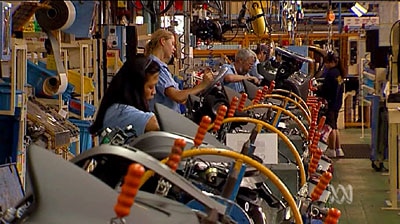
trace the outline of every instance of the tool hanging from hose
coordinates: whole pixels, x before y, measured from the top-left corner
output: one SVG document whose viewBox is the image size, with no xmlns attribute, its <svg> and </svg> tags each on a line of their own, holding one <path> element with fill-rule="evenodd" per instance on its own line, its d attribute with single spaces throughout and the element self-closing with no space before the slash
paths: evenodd
<svg viewBox="0 0 400 224">
<path fill-rule="evenodd" d="M 335 19 L 335 15 L 332 9 L 332 5 L 331 0 L 329 0 L 328 9 L 326 16 L 326 17 L 328 24 L 328 36 L 327 47 L 327 51 L 333 51 L 334 47 L 333 49 L 332 34 L 332 25 Z"/>
</svg>

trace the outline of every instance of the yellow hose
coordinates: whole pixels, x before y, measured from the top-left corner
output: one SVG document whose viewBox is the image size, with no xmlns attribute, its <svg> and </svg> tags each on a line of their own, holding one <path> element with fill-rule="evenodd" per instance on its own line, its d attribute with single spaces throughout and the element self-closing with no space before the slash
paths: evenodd
<svg viewBox="0 0 400 224">
<path fill-rule="evenodd" d="M 304 108 L 308 108 L 308 107 L 305 101 L 298 95 L 290 91 L 283 89 L 274 89 L 272 93 L 272 94 L 276 94 L 283 95 L 279 93 L 288 94 L 290 98 L 294 97 L 303 107 Z"/>
<path fill-rule="evenodd" d="M 304 107 L 302 106 L 296 101 L 288 97 L 277 94 L 267 94 L 264 96 L 266 100 L 268 98 L 277 99 L 281 99 L 285 104 L 288 102 L 292 103 L 293 104 L 301 110 L 305 117 L 309 125 L 311 122 L 311 113 L 308 107 Z"/>
<path fill-rule="evenodd" d="M 232 118 L 227 118 L 223 120 L 223 123 L 240 122 L 245 122 L 257 124 L 261 125 L 269 130 L 270 130 L 278 134 L 278 135 L 284 142 L 288 147 L 292 153 L 295 158 L 297 164 L 299 168 L 300 176 L 300 182 L 302 187 L 306 182 L 306 175 L 303 163 L 299 154 L 297 150 L 289 138 L 276 128 L 273 126 L 263 121 L 252 118 L 244 117 L 230 117 Z"/>
<path fill-rule="evenodd" d="M 284 198 L 289 205 L 293 214 L 295 223 L 303 224 L 301 216 L 294 199 L 285 185 L 273 172 L 262 164 L 256 161 L 245 155 L 232 151 L 224 149 L 208 148 L 201 148 L 199 149 L 192 149 L 183 151 L 182 158 L 188 158 L 203 155 L 212 155 L 228 157 L 236 160 L 240 160 L 249 165 L 255 168 L 261 172 L 264 176 L 271 180 L 273 184 L 277 187 L 282 194 Z M 153 176 L 153 171 L 147 171 L 142 178 L 142 183 L 145 183 L 149 177 Z M 161 163 L 165 163 L 168 159 L 164 159 Z"/>
<path fill-rule="evenodd" d="M 292 113 L 284 108 L 280 107 L 276 105 L 266 104 L 255 104 L 257 105 L 252 105 L 245 108 L 247 110 L 249 110 L 257 108 L 270 108 L 279 111 L 283 112 L 286 115 L 293 119 L 298 125 L 300 129 L 303 133 L 306 139 L 307 137 L 308 139 L 308 131 L 304 125 L 299 119 L 298 117 L 297 117 Z M 277 124 L 274 123 L 271 125 L 276 127 Z"/>
</svg>

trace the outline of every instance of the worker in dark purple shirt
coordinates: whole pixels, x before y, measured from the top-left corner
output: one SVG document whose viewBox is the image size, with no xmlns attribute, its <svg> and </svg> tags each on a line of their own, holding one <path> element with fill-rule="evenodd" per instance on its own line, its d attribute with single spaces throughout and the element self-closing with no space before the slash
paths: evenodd
<svg viewBox="0 0 400 224">
<path fill-rule="evenodd" d="M 330 157 L 337 157 L 335 156 L 343 157 L 344 155 L 343 151 L 340 146 L 339 135 L 337 125 L 339 111 L 342 106 L 343 95 L 344 87 L 344 81 L 345 73 L 341 63 L 338 56 L 333 52 L 328 52 L 324 58 L 324 62 L 325 70 L 322 76 L 324 79 L 323 83 L 319 91 L 319 96 L 324 98 L 328 102 L 328 106 L 326 114 L 326 120 L 325 124 L 329 125 L 332 129 L 328 139 L 328 148 L 325 154 Z"/>
</svg>

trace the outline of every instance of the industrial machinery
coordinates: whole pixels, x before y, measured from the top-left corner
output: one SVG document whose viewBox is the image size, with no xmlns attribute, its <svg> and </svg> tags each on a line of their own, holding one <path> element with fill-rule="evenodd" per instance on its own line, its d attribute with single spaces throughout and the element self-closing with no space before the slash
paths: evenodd
<svg viewBox="0 0 400 224">
<path fill-rule="evenodd" d="M 207 145 L 197 145 L 202 140 L 196 139 L 193 141 L 184 137 L 183 140 L 193 144 L 193 150 L 185 151 L 182 155 L 183 158 L 190 157 L 188 153 L 192 152 L 194 157 L 199 151 L 203 155 L 212 154 L 214 157 L 201 156 L 197 159 L 191 159 L 185 160 L 184 169 L 178 168 L 177 172 L 202 190 L 207 191 L 210 197 L 215 199 L 220 203 L 230 208 L 224 213 L 238 223 L 253 223 L 248 219 L 253 219 L 258 216 L 259 221 L 266 214 L 256 213 L 258 204 L 262 201 L 282 211 L 287 207 L 286 203 L 282 202 L 270 193 L 267 186 L 262 187 L 262 197 L 251 197 L 252 194 L 258 194 L 255 190 L 251 190 L 253 193 L 244 190 L 249 186 L 245 186 L 238 192 L 241 178 L 232 180 L 228 183 L 224 176 L 229 177 L 233 174 L 227 172 L 230 160 L 215 158 L 215 155 L 221 154 L 232 158 L 236 158 L 245 156 L 229 150 L 219 149 L 202 148 L 196 151 L 196 147 L 204 147 Z M 118 158 L 109 154 L 110 152 L 115 153 L 113 145 L 103 145 L 103 147 L 88 151 L 79 156 L 72 159 L 72 162 L 86 169 L 90 169 L 92 174 L 114 188 L 118 187 L 121 180 L 121 176 L 126 172 L 126 166 L 133 161 L 143 162 L 146 167 L 147 162 L 137 156 L 143 153 L 135 149 L 137 147 L 151 155 L 160 156 L 154 148 L 154 142 L 158 147 L 158 152 L 164 151 L 164 154 L 168 154 L 166 144 L 180 135 L 167 134 L 161 133 L 153 133 L 153 135 L 148 135 L 130 143 L 134 148 L 125 145 L 123 147 L 132 152 L 125 154 L 124 158 Z M 174 188 L 168 187 L 172 193 L 168 197 L 188 204 L 188 206 L 198 210 L 205 211 L 203 206 L 197 202 L 193 201 L 193 197 L 181 191 L 178 191 Z M 280 181 L 271 173 L 266 171 L 266 167 L 260 172 L 267 177 L 276 181 L 281 191 L 285 191 L 283 194 L 291 209 L 294 209 L 295 203 L 291 195 L 287 192 Z M 260 170 L 260 165 L 248 157 L 244 157 L 244 162 Z M 219 165 L 214 165 L 210 166 L 204 170 L 204 165 L 198 163 L 205 160 L 207 164 L 211 161 L 216 161 Z M 232 199 L 229 193 L 225 192 L 228 188 L 220 185 L 237 186 L 235 191 L 227 190 L 235 195 Z M 243 203 L 241 208 L 234 202 L 237 193 Z M 253 170 L 246 171 L 247 178 L 258 173 Z M 242 210 L 247 207 L 245 202 L 252 203 L 252 210 Z M 156 183 L 156 193 L 162 183 L 159 179 Z M 151 186 L 145 185 L 147 191 L 155 191 Z M 220 197 L 221 191 L 228 195 Z M 295 219 L 299 222 L 299 216 L 295 215 Z M 170 183 L 175 186 L 175 181 Z M 281 214 L 281 218 L 285 217 Z"/>
<path fill-rule="evenodd" d="M 191 24 L 191 32 L 198 38 L 205 42 L 220 41 L 228 41 L 223 35 L 228 31 L 238 34 L 238 29 L 244 29 L 257 35 L 269 34 L 272 30 L 267 21 L 263 9 L 262 1 L 251 1 L 245 0 L 239 13 L 237 20 L 228 21 L 222 14 L 223 10 L 220 4 L 213 4 L 209 1 L 198 1 L 194 3 L 200 7 L 196 8 L 195 7 L 196 13 Z M 212 18 L 211 13 L 213 9 L 220 13 L 219 18 Z M 246 19 L 246 12 L 249 16 Z"/>
<path fill-rule="evenodd" d="M 26 198 L 13 208 L 9 209 L 0 216 L 8 223 L 39 222 L 91 223 L 106 222 L 114 223 L 123 219 L 143 223 L 157 223 L 163 221 L 174 223 L 252 223 L 261 224 L 287 221 L 301 223 L 305 220 L 324 220 L 327 224 L 336 222 L 340 213 L 325 206 L 329 197 L 329 182 L 332 176 L 331 161 L 322 155 L 317 145 L 319 129 L 312 109 L 308 108 L 308 93 L 301 91 L 302 86 L 308 88 L 308 75 L 298 72 L 303 64 L 313 62 L 310 58 L 301 56 L 282 48 L 275 48 L 279 60 L 264 70 L 272 71 L 273 77 L 267 84 L 274 83 L 278 88 L 290 86 L 289 91 L 279 92 L 270 86 L 269 93 L 256 88 L 254 96 L 239 103 L 239 96 L 235 103 L 228 90 L 218 84 L 224 77 L 227 70 L 221 69 L 212 84 L 198 96 L 190 96 L 188 118 L 171 112 L 161 105 L 155 105 L 155 112 L 162 131 L 146 133 L 140 136 L 127 134 L 132 128 L 110 130 L 105 129 L 102 138 L 102 145 L 89 150 L 70 160 L 86 172 L 33 145 L 28 152 L 28 170 L 30 183 Z M 192 32 L 203 41 L 226 41 L 224 35 L 227 31 L 245 29 L 259 35 L 269 34 L 272 30 L 266 20 L 261 1 L 249 1 L 245 0 L 236 22 L 224 22 L 223 16 L 215 19 L 207 15 L 208 9 L 203 5 L 203 13 L 198 13 L 192 24 Z M 254 155 L 256 135 L 261 132 L 275 132 L 288 148 L 274 170 L 285 166 L 293 178 L 285 184 L 264 164 L 262 159 Z M 142 189 L 158 195 L 139 192 L 132 216 L 125 216 L 126 212 L 117 211 L 115 216 L 111 211 L 111 203 L 117 200 L 117 191 L 125 192 L 132 163 L 139 163 L 148 169 L 140 179 Z M 69 7 L 55 1 L 41 1 L 37 14 L 45 32 L 49 33 L 53 49 L 57 51 L 58 47 L 51 35 L 52 31 L 66 28 L 55 23 L 53 27 L 46 26 L 46 18 L 52 19 L 57 7 Z M 65 121 L 55 116 L 57 128 L 46 127 L 43 136 L 52 135 L 46 139 L 45 148 L 64 147 L 72 133 L 77 134 L 75 129 L 69 132 L 59 128 L 57 124 Z M 245 132 L 251 135 L 243 146 L 240 154 L 225 145 L 224 136 L 230 132 Z M 49 79 L 48 84 L 54 84 L 54 93 L 61 93 L 63 67 L 57 64 L 58 78 Z M 159 1 L 140 1 L 141 6 L 152 12 L 152 18 L 162 12 L 155 10 Z M 30 104 L 30 120 L 43 124 L 35 115 L 46 116 L 38 111 L 44 105 Z M 118 22 L 124 23 L 132 19 L 125 6 L 118 6 Z M 278 128 L 280 121 L 294 120 L 298 129 Z M 93 206 L 77 207 L 78 200 L 100 202 Z M 289 138 L 293 134 L 301 137 L 302 144 L 297 148 Z M 106 41 L 114 48 L 121 41 L 115 37 L 110 37 Z M 218 8 L 220 1 L 198 1 Z M 32 135 L 41 133 L 38 126 L 31 125 Z M 60 198 L 59 186 L 70 190 Z M 279 105 L 266 104 L 279 98 L 284 102 Z M 289 104 L 294 105 L 301 112 L 288 111 Z M 168 11 L 174 1 L 169 1 L 163 11 Z M 34 139 L 35 143 L 43 143 L 42 136 Z M 189 149 L 180 154 L 172 151 L 183 150 L 186 145 Z M 59 216 L 53 211 L 63 211 L 64 216 Z M 249 124 L 257 126 L 249 129 L 244 127 Z M 107 24 L 109 30 L 113 30 L 115 26 Z M 185 145 L 175 145 L 177 140 Z M 51 174 L 42 170 L 54 170 Z M 123 195 L 118 200 L 128 199 Z M 58 56 L 56 62 L 62 62 Z M 112 0 L 110 4 L 118 4 Z M 262 95 L 256 96 L 261 91 Z"/>
<path fill-rule="evenodd" d="M 129 200 L 136 200 L 132 208 L 126 207 L 128 213 L 121 217 L 120 213 L 114 214 L 113 209 L 118 197 L 118 193 L 83 170 L 43 148 L 32 145 L 28 151 L 27 161 L 30 184 L 25 197 L 15 206 L 4 210 L 0 217 L 1 223 L 121 223 L 122 217 L 124 222 L 132 223 L 136 222 L 145 223 L 160 223 L 166 221 L 173 223 L 202 223 L 194 211 L 180 203 L 166 198 L 140 191 L 136 194 L 130 195 Z M 224 207 L 210 199 L 194 188 L 182 178 L 172 173 L 155 160 L 150 160 L 147 165 L 184 189 L 189 190 L 191 194 L 211 208 L 220 214 Z M 118 147 L 114 147 L 110 149 L 117 155 L 129 150 Z M 146 155 L 138 155 L 143 159 L 150 158 Z M 69 189 L 61 193 L 60 189 Z"/>
<path fill-rule="evenodd" d="M 269 86 L 271 81 L 275 81 L 275 89 L 285 89 L 292 92 L 297 95 L 301 96 L 305 100 L 308 95 L 308 87 L 309 81 L 313 75 L 305 74 L 301 71 L 303 64 L 308 63 L 314 63 L 314 59 L 300 55 L 287 49 L 279 47 L 275 47 L 275 52 L 277 59 L 274 61 L 268 61 L 261 63 L 258 67 L 258 73 L 264 77 L 264 84 Z"/>
</svg>

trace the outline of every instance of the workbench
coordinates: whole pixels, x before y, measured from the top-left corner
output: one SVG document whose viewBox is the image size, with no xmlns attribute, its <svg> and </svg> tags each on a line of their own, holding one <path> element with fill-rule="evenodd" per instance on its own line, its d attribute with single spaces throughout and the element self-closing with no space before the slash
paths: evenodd
<svg viewBox="0 0 400 224">
<path fill-rule="evenodd" d="M 388 148 L 389 156 L 388 154 L 389 162 L 389 170 L 390 194 L 389 198 L 390 200 L 386 203 L 388 207 L 382 208 L 385 209 L 400 210 L 398 198 L 399 192 L 400 168 L 399 164 L 400 160 L 400 101 L 399 103 L 387 103 L 388 111 L 389 129 Z"/>
</svg>

